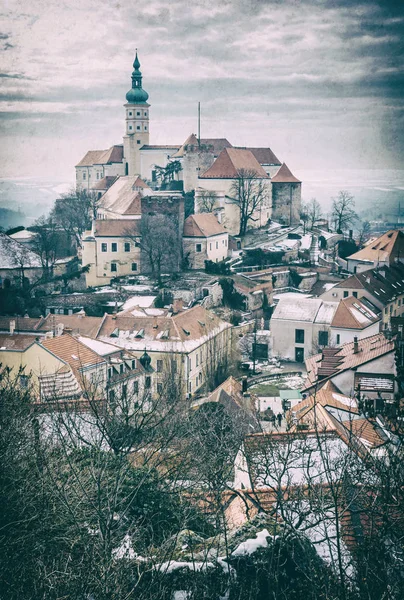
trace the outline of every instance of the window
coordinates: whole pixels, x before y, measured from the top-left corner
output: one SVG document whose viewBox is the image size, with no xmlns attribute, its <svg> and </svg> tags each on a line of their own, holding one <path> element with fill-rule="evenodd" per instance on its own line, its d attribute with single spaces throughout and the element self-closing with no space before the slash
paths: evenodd
<svg viewBox="0 0 404 600">
<path fill-rule="evenodd" d="M 147 127 L 145 124 L 144 129 L 146 131 L 147 131 Z"/>
<path fill-rule="evenodd" d="M 199 365 L 199 356 L 200 355 L 196 354 L 196 367 L 200 366 Z"/>
<path fill-rule="evenodd" d="M 115 263 L 111 263 L 111 272 L 117 272 L 117 264 Z"/>
<path fill-rule="evenodd" d="M 111 246 L 111 251 L 113 252 L 117 252 L 117 243 L 112 243 Z"/>
<path fill-rule="evenodd" d="M 357 298 L 358 296 L 358 294 L 355 290 L 353 293 L 353 297 Z"/>
<path fill-rule="evenodd" d="M 161 395 L 163 392 L 163 384 L 161 383 L 157 383 L 157 393 Z"/>
<path fill-rule="evenodd" d="M 199 253 L 202 251 L 202 245 L 200 244 L 196 244 L 196 252 Z"/>
<path fill-rule="evenodd" d="M 140 111 L 137 111 L 136 116 L 141 116 L 141 115 Z"/>
<path fill-rule="evenodd" d="M 152 170 L 151 174 L 152 176 L 152 182 L 156 182 L 157 180 L 156 170 Z"/>
<path fill-rule="evenodd" d="M 212 250 L 212 243 L 210 243 L 210 250 Z"/>
<path fill-rule="evenodd" d="M 336 344 L 339 345 L 340 345 L 340 334 L 337 334 L 336 337 Z"/>
<path fill-rule="evenodd" d="M 327 346 L 328 344 L 328 331 L 319 331 L 318 334 L 318 342 L 320 346 Z"/>
<path fill-rule="evenodd" d="M 188 384 L 188 390 L 190 394 L 192 391 L 192 383 L 190 380 Z"/>
<path fill-rule="evenodd" d="M 103 252 L 107 252 L 107 243 L 102 243 L 101 246 L 101 251 Z"/>
<path fill-rule="evenodd" d="M 190 372 L 192 369 L 192 363 L 191 358 L 188 358 L 188 366 Z"/>
<path fill-rule="evenodd" d="M 161 360 L 157 360 L 157 372 L 162 372 L 163 370 L 163 361 Z"/>
<path fill-rule="evenodd" d="M 109 400 L 111 404 L 114 404 L 115 400 L 115 392 L 114 390 L 110 390 L 109 393 Z"/>
<path fill-rule="evenodd" d="M 218 241 L 216 241 L 216 248 L 217 250 L 219 246 L 218 245 Z"/>
<path fill-rule="evenodd" d="M 295 343 L 303 344 L 304 342 L 304 334 L 305 334 L 304 330 L 298 329 L 296 329 L 295 332 Z"/>
<path fill-rule="evenodd" d="M 129 242 L 125 242 L 124 245 L 124 251 L 126 252 L 130 252 L 130 244 Z"/>
<path fill-rule="evenodd" d="M 145 117 L 147 117 L 147 111 L 145 111 L 144 114 Z"/>
<path fill-rule="evenodd" d="M 349 296 L 349 292 L 348 291 L 344 291 L 343 293 L 343 297 L 346 298 Z"/>
<path fill-rule="evenodd" d="M 25 375 L 21 375 L 20 378 L 20 386 L 23 388 L 27 388 L 28 386 L 29 377 Z"/>
<path fill-rule="evenodd" d="M 86 172 L 83 172 L 82 175 L 83 180 L 86 180 Z"/>
<path fill-rule="evenodd" d="M 171 367 L 172 373 L 176 373 L 177 371 L 177 361 L 174 359 L 172 359 L 171 362 Z"/>
<path fill-rule="evenodd" d="M 123 384 L 122 387 L 122 397 L 125 398 L 127 397 L 127 384 Z"/>
<path fill-rule="evenodd" d="M 124 371 L 124 365 L 122 364 L 120 364 L 120 373 L 121 375 Z"/>
<path fill-rule="evenodd" d="M 137 263 L 133 263 L 132 262 L 131 267 L 132 272 L 136 272 L 138 270 Z"/>
<path fill-rule="evenodd" d="M 137 125 L 136 129 L 137 129 L 139 132 L 141 128 L 140 125 Z"/>
<path fill-rule="evenodd" d="M 149 376 L 148 375 L 145 379 L 145 388 L 150 389 L 151 385 L 151 377 Z"/>
<path fill-rule="evenodd" d="M 97 181 L 99 178 L 99 174 L 97 171 L 96 176 Z"/>
<path fill-rule="evenodd" d="M 140 145 L 141 141 L 139 140 L 137 140 L 137 144 Z"/>
<path fill-rule="evenodd" d="M 304 349 L 302 348 L 295 348 L 295 361 L 299 363 L 302 363 L 304 360 Z"/>
<path fill-rule="evenodd" d="M 113 373 L 113 369 L 112 368 L 108 368 L 108 379 L 110 379 L 111 378 Z"/>
<path fill-rule="evenodd" d="M 132 363 L 132 369 L 136 369 L 136 359 L 133 359 L 131 365 Z"/>
<path fill-rule="evenodd" d="M 139 390 L 139 383 L 138 381 L 134 381 L 133 384 L 133 394 L 138 394 Z"/>
<path fill-rule="evenodd" d="M 131 112 L 133 111 L 129 111 L 128 115 L 131 117 L 133 113 Z"/>
<path fill-rule="evenodd" d="M 131 132 L 133 129 L 132 125 L 128 125 L 130 126 L 128 127 Z"/>
</svg>

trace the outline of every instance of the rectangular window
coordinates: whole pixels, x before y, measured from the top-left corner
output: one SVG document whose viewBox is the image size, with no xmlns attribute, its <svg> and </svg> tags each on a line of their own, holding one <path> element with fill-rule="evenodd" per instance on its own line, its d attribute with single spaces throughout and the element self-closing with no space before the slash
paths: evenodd
<svg viewBox="0 0 404 600">
<path fill-rule="evenodd" d="M 133 359 L 132 362 L 132 369 L 136 369 L 136 359 Z"/>
<path fill-rule="evenodd" d="M 140 111 L 137 111 L 136 116 L 141 116 L 141 115 Z"/>
<path fill-rule="evenodd" d="M 144 114 L 145 117 L 147 117 L 147 111 L 145 111 Z"/>
<path fill-rule="evenodd" d="M 28 376 L 24 375 L 21 375 L 20 378 L 20 386 L 23 388 L 27 388 L 28 386 L 29 379 Z"/>
<path fill-rule="evenodd" d="M 139 132 L 141 128 L 139 124 L 136 128 Z"/>
<path fill-rule="evenodd" d="M 328 331 L 319 331 L 318 334 L 318 342 L 320 346 L 327 346 L 328 344 Z"/>
<path fill-rule="evenodd" d="M 218 241 L 216 241 L 216 249 L 218 249 Z"/>
<path fill-rule="evenodd" d="M 138 394 L 139 390 L 139 383 L 138 381 L 134 381 L 133 384 L 133 394 Z"/>
<path fill-rule="evenodd" d="M 196 252 L 199 253 L 202 251 L 202 245 L 200 244 L 196 244 Z"/>
<path fill-rule="evenodd" d="M 129 130 L 131 131 L 133 129 L 131 124 L 130 126 L 129 124 Z"/>
<path fill-rule="evenodd" d="M 111 263 L 111 272 L 117 272 L 117 264 L 115 263 Z"/>
<path fill-rule="evenodd" d="M 109 380 L 111 378 L 113 373 L 113 369 L 112 368 L 108 368 L 108 376 Z"/>
<path fill-rule="evenodd" d="M 188 358 L 188 368 L 190 372 L 192 369 L 192 363 L 191 358 Z"/>
<path fill-rule="evenodd" d="M 142 140 L 137 140 L 137 144 L 140 145 L 141 141 Z"/>
<path fill-rule="evenodd" d="M 349 296 L 349 292 L 348 291 L 344 291 L 343 293 L 343 297 L 346 298 Z"/>
<path fill-rule="evenodd" d="M 340 343 L 340 334 L 337 334 L 336 337 L 336 344 L 339 345 Z"/>
<path fill-rule="evenodd" d="M 96 175 L 96 179 L 99 180 L 99 174 L 97 171 Z"/>
<path fill-rule="evenodd" d="M 172 373 L 176 373 L 177 371 L 177 361 L 174 359 L 172 359 L 171 362 L 171 367 Z"/>
<path fill-rule="evenodd" d="M 304 334 L 305 334 L 304 330 L 298 329 L 296 329 L 295 332 L 295 343 L 303 344 L 304 342 Z"/>
<path fill-rule="evenodd" d="M 355 290 L 353 293 L 353 297 L 357 298 L 358 296 L 358 294 Z"/>
<path fill-rule="evenodd" d="M 124 251 L 126 252 L 130 252 L 130 244 L 129 242 L 125 242 L 124 245 Z"/>
<path fill-rule="evenodd" d="M 121 375 L 124 371 L 124 365 L 122 364 L 120 364 L 120 373 Z"/>
<path fill-rule="evenodd" d="M 132 262 L 131 267 L 132 272 L 136 272 L 138 269 L 137 263 L 133 263 Z"/>
<path fill-rule="evenodd" d="M 161 383 L 157 383 L 157 392 L 160 396 L 163 392 L 163 384 Z"/>
<path fill-rule="evenodd" d="M 122 397 L 125 399 L 127 396 L 127 384 L 123 384 L 122 387 Z"/>
<path fill-rule="evenodd" d="M 157 360 L 157 372 L 162 372 L 163 370 L 163 361 L 161 360 Z"/>
<path fill-rule="evenodd" d="M 302 348 L 295 348 L 295 361 L 299 363 L 300 363 L 304 362 L 304 349 Z"/>
<path fill-rule="evenodd" d="M 82 175 L 83 180 L 86 180 L 86 172 L 83 172 Z"/>
<path fill-rule="evenodd" d="M 210 250 L 212 250 L 212 243 L 210 243 Z"/>
<path fill-rule="evenodd" d="M 196 354 L 196 367 L 200 366 L 199 365 L 199 356 L 200 355 Z"/>
<path fill-rule="evenodd" d="M 111 251 L 113 252 L 117 252 L 117 243 L 112 243 L 111 246 Z"/>
<path fill-rule="evenodd" d="M 145 379 L 145 387 L 146 389 L 150 389 L 151 385 L 151 377 L 149 376 L 148 375 Z"/>
<path fill-rule="evenodd" d="M 130 110 L 128 114 L 130 115 L 128 116 L 132 116 L 132 112 Z"/>
<path fill-rule="evenodd" d="M 107 252 L 107 243 L 102 243 L 101 246 L 101 251 L 103 252 Z"/>
</svg>

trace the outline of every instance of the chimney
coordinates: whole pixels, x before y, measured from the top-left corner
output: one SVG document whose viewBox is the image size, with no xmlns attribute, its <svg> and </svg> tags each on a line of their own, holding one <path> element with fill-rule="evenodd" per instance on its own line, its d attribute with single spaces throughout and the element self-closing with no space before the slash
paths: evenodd
<svg viewBox="0 0 404 600">
<path fill-rule="evenodd" d="M 183 300 L 179 298 L 177 298 L 173 300 L 172 308 L 173 310 L 173 314 L 177 314 L 179 312 L 183 309 Z"/>
<path fill-rule="evenodd" d="M 358 339 L 355 335 L 354 339 L 353 348 L 353 352 L 354 354 L 358 353 L 359 349 L 358 343 Z"/>
<path fill-rule="evenodd" d="M 242 379 L 242 392 L 243 394 L 247 393 L 247 378 L 245 375 Z"/>
<path fill-rule="evenodd" d="M 9 325 L 10 331 L 10 335 L 13 335 L 15 330 L 16 325 L 16 321 L 13 319 L 14 320 L 10 320 Z"/>
</svg>

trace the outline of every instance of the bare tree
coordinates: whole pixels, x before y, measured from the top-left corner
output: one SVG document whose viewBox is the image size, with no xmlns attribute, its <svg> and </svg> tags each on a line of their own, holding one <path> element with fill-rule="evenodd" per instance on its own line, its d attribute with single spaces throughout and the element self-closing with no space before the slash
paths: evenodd
<svg viewBox="0 0 404 600">
<path fill-rule="evenodd" d="M 43 216 L 35 221 L 35 237 L 32 243 L 32 248 L 40 257 L 44 272 L 44 277 L 47 278 L 52 275 L 54 266 L 57 259 L 58 239 L 57 227 L 52 218 Z"/>
<path fill-rule="evenodd" d="M 126 234 L 129 239 L 134 239 L 136 243 L 140 246 L 142 253 L 142 270 L 149 269 L 153 277 L 157 282 L 160 287 L 162 283 L 162 276 L 163 272 L 175 272 L 179 270 L 180 266 L 182 250 L 182 241 L 179 234 L 179 228 L 176 219 L 167 216 L 162 214 L 155 214 L 153 215 L 143 215 L 140 228 L 140 238 L 138 229 L 135 230 L 128 227 Z"/>
<path fill-rule="evenodd" d="M 332 219 L 337 233 L 342 233 L 348 229 L 354 223 L 357 218 L 357 215 L 354 209 L 355 207 L 355 201 L 353 195 L 349 192 L 345 190 L 341 190 L 338 194 L 337 198 L 333 198 L 332 213 Z"/>
<path fill-rule="evenodd" d="M 256 220 L 255 216 L 256 211 L 260 209 L 267 199 L 267 191 L 264 180 L 257 174 L 255 170 L 245 169 L 240 169 L 232 184 L 230 192 L 232 197 L 232 202 L 239 208 L 240 218 L 240 226 L 239 235 L 245 235 L 249 222 Z"/>
<path fill-rule="evenodd" d="M 319 220 L 322 216 L 322 211 L 321 206 L 318 201 L 314 198 L 312 198 L 306 207 L 308 218 L 308 224 L 310 229 L 313 229 L 317 220 Z"/>
<path fill-rule="evenodd" d="M 361 225 L 358 231 L 358 233 L 357 242 L 359 247 L 362 247 L 370 237 L 371 233 L 371 227 L 369 221 L 365 220 L 366 221 L 362 221 Z"/>
<path fill-rule="evenodd" d="M 216 206 L 218 198 L 216 191 L 206 190 L 202 190 L 198 196 L 198 206 L 199 212 L 204 213 L 211 213 Z"/>
<path fill-rule="evenodd" d="M 92 220 L 96 218 L 97 214 L 98 200 L 96 193 L 92 191 L 88 191 L 80 187 L 72 189 L 55 202 L 55 205 L 51 213 L 52 220 L 63 228 L 70 238 L 76 241 L 77 246 L 81 246 L 81 239 L 83 232 L 91 227 Z"/>
</svg>

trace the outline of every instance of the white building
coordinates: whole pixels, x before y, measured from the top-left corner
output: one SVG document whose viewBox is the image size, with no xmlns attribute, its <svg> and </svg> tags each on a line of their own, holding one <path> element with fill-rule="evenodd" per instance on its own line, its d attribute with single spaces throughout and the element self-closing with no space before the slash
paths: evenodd
<svg viewBox="0 0 404 600">
<path fill-rule="evenodd" d="M 199 213 L 201 214 L 191 215 L 186 219 L 184 224 L 183 245 L 183 251 L 184 257 L 188 262 L 190 268 L 195 269 L 204 269 L 206 260 L 214 262 L 219 262 L 225 259 L 228 254 L 228 232 L 217 220 L 214 214 L 210 213 Z"/>
</svg>

